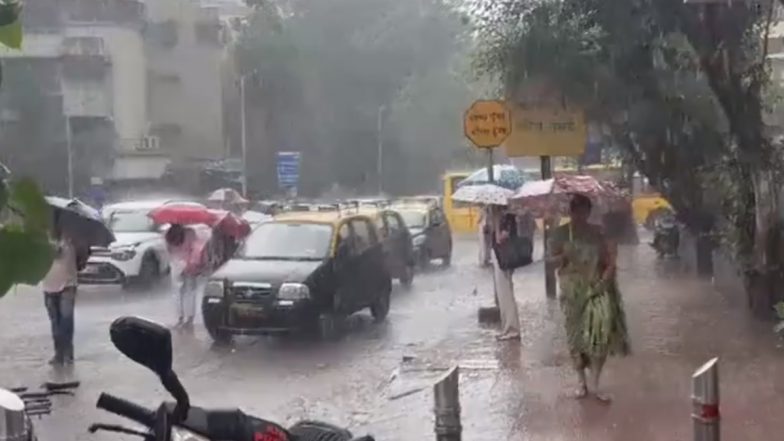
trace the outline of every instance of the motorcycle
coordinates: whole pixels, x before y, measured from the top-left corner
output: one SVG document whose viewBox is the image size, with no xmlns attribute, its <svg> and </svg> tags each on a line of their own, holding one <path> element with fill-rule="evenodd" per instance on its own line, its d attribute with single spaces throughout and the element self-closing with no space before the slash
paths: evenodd
<svg viewBox="0 0 784 441">
<path fill-rule="evenodd" d="M 674 258 L 678 256 L 679 240 L 680 238 L 678 225 L 673 217 L 668 216 L 657 220 L 654 227 L 654 239 L 651 245 L 656 251 L 659 258 L 669 257 Z"/>
<path fill-rule="evenodd" d="M 245 413 L 238 409 L 209 409 L 191 406 L 189 396 L 172 368 L 172 343 L 170 331 L 159 324 L 136 317 L 121 317 L 110 325 L 110 338 L 115 347 L 127 357 L 153 371 L 159 378 L 166 391 L 175 399 L 175 403 L 164 402 L 155 410 L 148 409 L 130 401 L 105 393 L 100 394 L 96 407 L 129 419 L 146 427 L 148 431 L 141 431 L 114 424 L 93 423 L 88 429 L 90 433 L 105 431 L 140 436 L 146 441 L 346 441 L 375 441 L 372 436 L 354 438 L 349 430 L 318 421 L 300 421 L 287 429 L 275 423 Z"/>
<path fill-rule="evenodd" d="M 48 382 L 43 384 L 39 390 L 31 390 L 25 386 L 6 389 L 0 388 L 0 417 L 5 423 L 0 425 L 0 439 L 4 440 L 25 441 L 36 441 L 37 439 L 31 417 L 36 416 L 40 418 L 51 413 L 52 405 L 50 397 L 54 395 L 73 395 L 72 389 L 77 388 L 81 384 L 77 381 L 64 383 Z"/>
</svg>

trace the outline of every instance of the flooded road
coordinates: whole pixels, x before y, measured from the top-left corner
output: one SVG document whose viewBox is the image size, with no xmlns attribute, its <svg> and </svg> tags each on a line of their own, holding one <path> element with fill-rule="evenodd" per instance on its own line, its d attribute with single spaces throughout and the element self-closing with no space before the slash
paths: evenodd
<svg viewBox="0 0 784 441">
<path fill-rule="evenodd" d="M 215 348 L 199 323 L 194 335 L 175 335 L 175 368 L 190 394 L 192 403 L 207 407 L 240 407 L 250 413 L 288 425 L 303 418 L 324 420 L 349 427 L 357 435 L 371 433 L 381 440 L 433 439 L 431 380 L 453 363 L 461 366 L 461 398 L 465 440 L 690 440 L 690 375 L 696 367 L 712 356 L 721 356 L 722 413 L 725 439 L 772 439 L 784 408 L 784 379 L 777 375 L 782 359 L 769 325 L 748 319 L 742 305 L 715 293 L 704 283 L 661 270 L 646 244 L 623 249 L 619 263 L 634 353 L 630 357 L 609 361 L 604 384 L 615 400 L 610 406 L 569 398 L 574 379 L 568 363 L 557 304 L 545 299 L 541 263 L 516 272 L 515 283 L 523 334 L 522 342 L 495 342 L 493 329 L 477 325 L 477 307 L 492 304 L 490 274 L 476 266 L 476 242 L 459 240 L 451 267 L 418 275 L 411 292 L 396 288 L 388 321 L 374 325 L 368 312 L 353 317 L 347 334 L 337 342 L 326 343 L 285 338 L 242 338 L 231 348 Z M 20 288 L 2 300 L 0 311 L 3 356 L 0 362 L 0 385 L 35 385 L 49 379 L 75 377 L 83 382 L 75 397 L 56 398 L 53 415 L 36 422 L 41 439 L 109 440 L 110 435 L 90 436 L 85 429 L 93 421 L 114 422 L 118 419 L 93 407 L 101 390 L 154 406 L 168 397 L 150 372 L 124 358 L 109 343 L 108 324 L 119 315 L 136 314 L 165 323 L 173 322 L 173 299 L 165 289 L 143 294 L 103 288 L 85 288 L 80 292 L 76 312 L 76 363 L 73 372 L 57 374 L 45 364 L 51 354 L 49 331 L 41 294 L 32 288 Z"/>
</svg>

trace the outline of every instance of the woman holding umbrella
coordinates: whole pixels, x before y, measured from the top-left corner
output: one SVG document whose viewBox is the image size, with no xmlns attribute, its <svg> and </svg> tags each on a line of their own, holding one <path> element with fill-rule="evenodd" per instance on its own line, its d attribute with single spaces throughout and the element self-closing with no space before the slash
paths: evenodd
<svg viewBox="0 0 784 441">
<path fill-rule="evenodd" d="M 580 383 L 575 396 L 581 399 L 591 393 L 601 402 L 609 402 L 609 397 L 599 391 L 599 380 L 607 355 L 624 355 L 630 352 L 623 308 L 616 281 L 616 251 L 602 233 L 599 227 L 588 222 L 592 208 L 591 200 L 586 195 L 574 194 L 569 204 L 571 222 L 557 228 L 553 233 L 549 247 L 551 261 L 558 265 L 561 296 L 560 300 L 564 315 L 569 351 Z M 586 370 L 590 370 L 590 384 L 586 380 Z"/>
</svg>

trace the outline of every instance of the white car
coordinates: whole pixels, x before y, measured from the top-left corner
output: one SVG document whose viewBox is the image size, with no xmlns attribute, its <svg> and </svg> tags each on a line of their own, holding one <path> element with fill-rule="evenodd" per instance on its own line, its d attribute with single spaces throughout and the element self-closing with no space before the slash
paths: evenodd
<svg viewBox="0 0 784 441">
<path fill-rule="evenodd" d="M 124 202 L 103 207 L 102 213 L 107 224 L 112 230 L 116 239 L 108 248 L 93 247 L 87 265 L 79 274 L 79 284 L 117 284 L 127 287 L 137 286 L 148 287 L 169 274 L 171 269 L 169 257 L 162 228 L 155 225 L 148 216 L 149 211 L 169 203 L 186 203 L 182 201 L 163 200 Z"/>
</svg>

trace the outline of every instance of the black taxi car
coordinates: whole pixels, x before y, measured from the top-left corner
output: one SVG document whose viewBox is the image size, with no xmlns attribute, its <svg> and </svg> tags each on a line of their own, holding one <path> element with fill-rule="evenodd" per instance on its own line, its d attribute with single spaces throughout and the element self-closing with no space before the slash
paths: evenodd
<svg viewBox="0 0 784 441">
<path fill-rule="evenodd" d="M 440 259 L 443 266 L 449 266 L 451 262 L 453 244 L 451 230 L 441 206 L 433 202 L 404 200 L 393 203 L 390 207 L 402 217 L 410 232 L 413 249 L 417 265 L 421 268 L 427 267 L 435 259 Z"/>
<path fill-rule="evenodd" d="M 380 206 L 360 208 L 358 212 L 368 216 L 374 221 L 380 236 L 386 264 L 391 277 L 398 280 L 403 287 L 410 288 L 413 284 L 416 262 L 412 240 L 412 236 L 402 216 L 394 210 Z"/>
<path fill-rule="evenodd" d="M 340 318 L 369 307 L 374 318 L 379 321 L 385 319 L 390 306 L 391 279 L 385 263 L 383 251 L 378 232 L 371 218 L 364 215 L 333 212 L 300 212 L 284 213 L 259 226 L 248 236 L 236 255 L 213 274 L 207 284 L 202 302 L 202 312 L 206 329 L 216 342 L 228 342 L 233 335 L 271 334 L 295 331 L 318 331 L 324 338 L 333 335 Z"/>
</svg>

